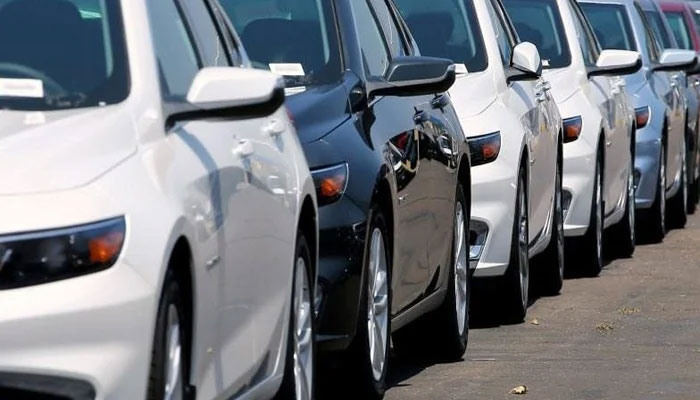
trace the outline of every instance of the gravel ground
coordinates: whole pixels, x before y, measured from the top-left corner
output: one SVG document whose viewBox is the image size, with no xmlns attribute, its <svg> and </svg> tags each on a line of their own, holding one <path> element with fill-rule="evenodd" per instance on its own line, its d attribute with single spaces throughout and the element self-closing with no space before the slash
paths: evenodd
<svg viewBox="0 0 700 400">
<path fill-rule="evenodd" d="M 457 363 L 438 364 L 423 360 L 393 360 L 389 378 L 392 387 L 386 395 L 389 400 L 433 399 L 512 399 L 523 398 L 560 400 L 565 399 L 700 399 L 700 216 L 690 217 L 687 229 L 670 232 L 664 244 L 639 246 L 633 259 L 611 261 L 598 278 L 567 279 L 560 296 L 537 299 L 530 308 L 525 323 L 501 326 L 491 321 L 475 321 L 470 331 L 470 342 L 465 360 Z M 511 389 L 521 385 L 528 387 L 525 395 L 510 394 Z"/>
</svg>

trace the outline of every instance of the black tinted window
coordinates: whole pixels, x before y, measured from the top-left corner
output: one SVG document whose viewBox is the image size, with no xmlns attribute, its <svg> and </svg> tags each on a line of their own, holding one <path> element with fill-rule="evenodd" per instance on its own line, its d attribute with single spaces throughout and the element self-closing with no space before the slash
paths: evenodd
<svg viewBox="0 0 700 400">
<path fill-rule="evenodd" d="M 120 102 L 127 97 L 129 89 L 128 69 L 121 12 L 118 1 L 81 0 L 0 0 L 0 109 L 45 110 L 100 106 Z"/>
<path fill-rule="evenodd" d="M 670 49 L 674 47 L 671 38 L 668 33 L 663 22 L 661 14 L 655 11 L 644 11 L 645 15 L 655 37 L 663 49 Z"/>
<path fill-rule="evenodd" d="M 451 59 L 456 63 L 465 64 L 469 72 L 476 72 L 485 70 L 487 66 L 487 60 L 483 40 L 471 1 L 467 0 L 395 0 L 414 37 L 422 54 L 424 55 Z"/>
<path fill-rule="evenodd" d="M 530 42 L 536 45 L 540 53 L 545 68 L 558 68 L 570 65 L 571 58 L 558 7 L 555 0 L 505 0 L 504 4 L 513 22 L 521 40 Z"/>
<path fill-rule="evenodd" d="M 304 0 L 218 0 L 230 18 L 255 68 L 269 69 L 285 76 L 288 85 L 292 86 L 321 84 L 338 81 L 342 75 L 337 28 L 330 1 Z"/>
<path fill-rule="evenodd" d="M 615 49 L 636 51 L 637 47 L 635 43 L 627 13 L 623 5 L 594 3 L 581 3 L 581 6 L 594 30 L 596 36 L 599 42 L 604 49 Z"/>
<path fill-rule="evenodd" d="M 692 50 L 693 48 L 692 41 L 690 35 L 689 29 L 685 21 L 684 16 L 681 12 L 664 12 L 666 17 L 676 41 L 679 48 L 683 49 Z"/>
<path fill-rule="evenodd" d="M 394 16 L 387 6 L 386 0 L 373 0 L 372 4 L 378 19 L 386 37 L 388 46 L 393 58 L 400 55 L 406 55 L 406 53 L 402 35 L 395 20 Z"/>
<path fill-rule="evenodd" d="M 373 76 L 378 77 L 383 76 L 390 62 L 390 58 L 385 41 L 373 11 L 366 0 L 356 0 L 353 4 L 353 8 L 355 16 L 355 21 L 364 63 L 368 73 Z"/>
</svg>

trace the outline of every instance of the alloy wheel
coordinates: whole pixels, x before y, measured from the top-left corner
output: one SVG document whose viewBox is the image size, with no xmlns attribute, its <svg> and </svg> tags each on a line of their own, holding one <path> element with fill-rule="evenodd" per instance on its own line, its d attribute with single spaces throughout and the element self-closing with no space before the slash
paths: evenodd
<svg viewBox="0 0 700 400">
<path fill-rule="evenodd" d="M 303 257 L 299 257 L 296 263 L 294 296 L 293 305 L 295 311 L 294 316 L 294 346 L 293 351 L 295 390 L 296 400 L 310 400 L 313 386 L 313 341 L 312 318 L 312 308 L 309 281 L 307 274 L 307 266 Z"/>
<path fill-rule="evenodd" d="M 561 167 L 557 167 L 557 172 L 555 194 L 555 213 L 556 234 L 558 258 L 558 267 L 560 276 L 563 280 L 565 264 L 564 258 L 565 256 L 565 250 L 564 246 L 565 240 L 563 213 L 562 188 L 562 180 Z"/>
<path fill-rule="evenodd" d="M 386 363 L 386 353 L 388 336 L 389 300 L 386 254 L 383 235 L 379 228 L 375 228 L 371 236 L 369 260 L 367 323 L 371 368 L 375 381 L 379 381 L 383 375 Z"/>
<path fill-rule="evenodd" d="M 521 291 L 521 300 L 524 308 L 526 308 L 528 302 L 529 280 L 529 235 L 528 210 L 524 191 L 520 193 L 519 204 L 519 216 L 520 220 L 518 224 L 519 225 L 518 236 L 519 264 L 519 275 Z"/>
<path fill-rule="evenodd" d="M 466 328 L 465 319 L 467 311 L 468 281 L 468 267 L 465 222 L 465 217 L 462 204 L 459 201 L 455 215 L 454 240 L 454 247 L 455 251 L 454 258 L 455 262 L 454 271 L 455 300 L 458 332 L 460 336 L 464 334 Z"/>
<path fill-rule="evenodd" d="M 182 354 L 182 349 L 180 319 L 177 308 L 174 304 L 170 304 L 168 308 L 166 336 L 166 366 L 165 370 L 166 374 L 164 393 L 164 400 L 178 400 L 182 399 L 183 387 L 183 380 L 181 364 Z"/>
<path fill-rule="evenodd" d="M 636 240 L 636 190 L 634 186 L 634 160 L 632 159 L 628 176 L 628 182 L 627 189 L 628 197 L 627 199 L 628 217 L 629 228 L 631 243 L 635 244 Z"/>
</svg>

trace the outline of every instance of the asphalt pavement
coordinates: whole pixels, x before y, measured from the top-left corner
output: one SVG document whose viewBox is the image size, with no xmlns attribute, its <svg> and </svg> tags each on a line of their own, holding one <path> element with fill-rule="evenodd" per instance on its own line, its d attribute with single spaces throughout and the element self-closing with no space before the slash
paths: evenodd
<svg viewBox="0 0 700 400">
<path fill-rule="evenodd" d="M 686 229 L 671 231 L 663 244 L 639 246 L 633 259 L 612 260 L 597 278 L 567 279 L 560 296 L 537 298 L 529 309 L 526 322 L 513 325 L 502 325 L 488 317 L 488 311 L 471 325 L 467 356 L 463 361 L 452 363 L 438 363 L 428 360 L 391 360 L 389 379 L 391 386 L 386 396 L 387 400 L 498 399 L 632 399 L 637 400 L 700 399 L 700 215 L 691 216 Z M 521 395 L 509 393 L 518 386 L 526 386 L 527 392 Z"/>
</svg>

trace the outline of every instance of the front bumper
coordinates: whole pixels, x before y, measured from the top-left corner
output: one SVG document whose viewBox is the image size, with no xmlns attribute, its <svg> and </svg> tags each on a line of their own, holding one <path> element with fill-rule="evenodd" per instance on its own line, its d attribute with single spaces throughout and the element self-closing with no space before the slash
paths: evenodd
<svg viewBox="0 0 700 400">
<path fill-rule="evenodd" d="M 571 237 L 584 235 L 588 228 L 592 203 L 597 153 L 595 146 L 592 146 L 581 137 L 576 141 L 564 145 L 564 160 L 563 183 L 564 198 L 568 204 L 566 208 L 564 223 L 565 236 Z"/>
<path fill-rule="evenodd" d="M 367 226 L 366 215 L 345 197 L 338 202 L 319 209 L 319 257 L 317 307 L 318 312 L 317 323 L 317 344 L 320 352 L 343 351 L 350 345 L 355 334 L 359 310 Z"/>
<path fill-rule="evenodd" d="M 508 165 L 507 160 L 503 158 L 489 164 L 478 166 L 472 168 L 472 215 L 471 232 L 472 244 L 470 258 L 470 266 L 475 269 L 473 277 L 494 277 L 504 275 L 509 264 L 511 243 L 513 234 L 514 217 L 517 189 L 517 166 Z"/>
<path fill-rule="evenodd" d="M 50 390 L 57 382 L 71 383 L 61 388 L 69 390 L 67 398 L 126 399 L 144 398 L 150 362 L 153 324 L 157 297 L 153 288 L 124 261 L 120 261 L 110 269 L 90 275 L 42 285 L 0 291 L 0 389 L 19 390 L 34 382 L 44 382 Z M 33 389 L 42 389 L 41 384 Z M 93 395 L 89 396 L 91 387 Z"/>
<path fill-rule="evenodd" d="M 55 377 L 53 376 L 18 373 L 0 373 L 0 395 L 2 398 L 17 399 L 54 400 L 57 398 L 72 400 L 91 400 L 95 399 L 95 388 L 88 382 L 76 379 Z"/>
</svg>

